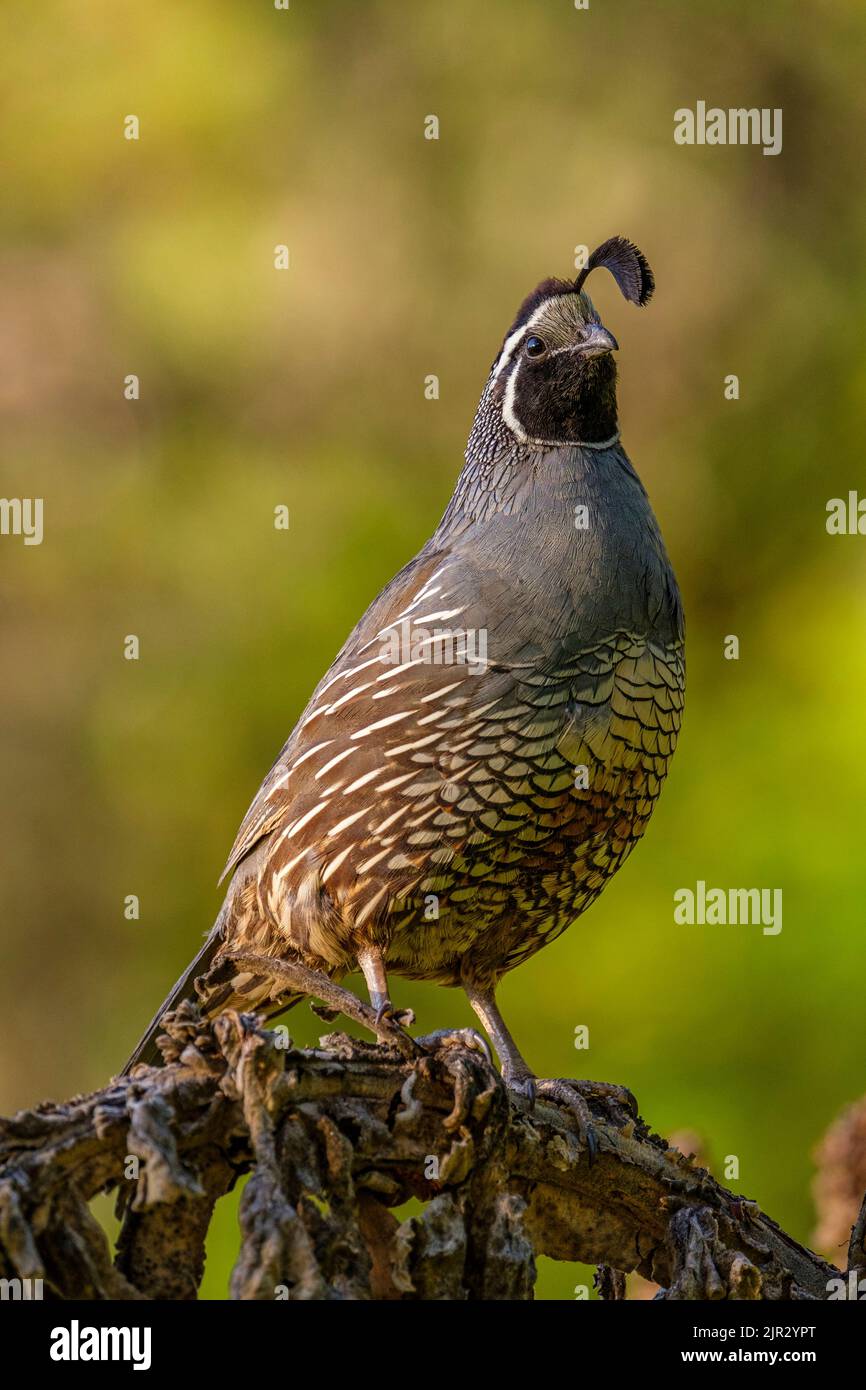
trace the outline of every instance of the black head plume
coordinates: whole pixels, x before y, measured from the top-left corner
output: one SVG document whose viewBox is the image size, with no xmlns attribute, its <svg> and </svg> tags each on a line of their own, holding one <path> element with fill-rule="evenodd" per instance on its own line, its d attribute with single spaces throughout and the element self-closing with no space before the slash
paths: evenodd
<svg viewBox="0 0 866 1390">
<path fill-rule="evenodd" d="M 630 302 L 643 306 L 649 301 L 655 286 L 654 276 L 646 259 L 640 250 L 624 237 L 618 236 L 606 241 L 592 253 L 585 268 L 581 271 L 574 283 L 574 292 L 580 292 L 587 277 L 595 268 L 604 267 L 610 271 L 624 297 Z"/>
</svg>

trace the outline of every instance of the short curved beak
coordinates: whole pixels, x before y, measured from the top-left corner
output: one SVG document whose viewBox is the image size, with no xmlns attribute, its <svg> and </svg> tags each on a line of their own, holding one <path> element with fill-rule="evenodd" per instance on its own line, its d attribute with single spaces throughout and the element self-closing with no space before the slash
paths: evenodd
<svg viewBox="0 0 866 1390">
<path fill-rule="evenodd" d="M 575 349 L 588 358 L 618 350 L 619 345 L 614 336 L 601 325 L 590 325 L 586 335 L 580 342 L 575 345 Z"/>
</svg>

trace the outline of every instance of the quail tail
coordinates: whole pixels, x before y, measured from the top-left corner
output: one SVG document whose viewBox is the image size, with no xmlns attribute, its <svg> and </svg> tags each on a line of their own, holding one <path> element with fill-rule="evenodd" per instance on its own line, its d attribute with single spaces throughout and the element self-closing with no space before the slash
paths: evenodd
<svg viewBox="0 0 866 1390">
<path fill-rule="evenodd" d="M 118 1075 L 125 1076 L 139 1063 L 160 1066 L 162 1059 L 155 1040 L 161 1031 L 161 1019 L 165 1012 L 176 1007 L 185 999 L 196 1000 L 194 980 L 209 968 L 218 949 L 223 943 L 217 923 L 199 952 L 175 984 L 157 1011 L 139 1042 Z"/>
</svg>

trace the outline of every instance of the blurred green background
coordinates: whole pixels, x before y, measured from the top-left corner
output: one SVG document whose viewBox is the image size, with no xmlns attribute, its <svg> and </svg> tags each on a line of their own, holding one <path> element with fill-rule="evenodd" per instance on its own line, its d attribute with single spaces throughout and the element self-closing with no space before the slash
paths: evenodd
<svg viewBox="0 0 866 1390">
<path fill-rule="evenodd" d="M 368 601 L 432 531 L 447 501 L 487 368 L 522 296 L 544 275 L 570 273 L 575 246 L 624 232 L 647 253 L 659 284 L 653 305 L 638 314 L 600 274 L 591 291 L 620 344 L 622 433 L 653 500 L 685 595 L 690 681 L 681 747 L 646 841 L 581 923 L 505 981 L 500 1002 L 525 1052 L 541 1075 L 583 1074 L 628 1083 L 661 1133 L 688 1126 L 705 1138 L 717 1168 L 737 1154 L 742 1190 L 802 1240 L 811 1234 L 811 1150 L 841 1105 L 864 1091 L 865 538 L 826 535 L 825 502 L 865 483 L 860 440 L 866 393 L 866 212 L 862 190 L 866 16 L 861 3 L 639 3 L 424 0 L 295 0 L 281 13 L 267 0 L 56 1 L 48 8 L 7 0 L 3 8 L 0 247 L 0 494 L 45 497 L 44 544 L 2 537 L 2 926 L 0 1110 L 102 1085 L 123 1059 L 219 909 L 215 882 L 245 808 L 320 676 Z M 674 145 L 673 110 L 696 103 L 784 108 L 784 152 Z M 672 893 L 701 879 L 712 885 L 784 889 L 784 930 L 675 925 Z M 425 1029 L 473 1021 L 458 993 L 399 982 L 394 993 Z M 223 1298 L 237 1241 L 233 1197 L 218 1212 L 204 1294 Z M 587 1271 L 544 1262 L 538 1296 L 568 1298 Z M 311 1042 L 323 1027 L 303 1006 L 289 1016 L 293 1037 Z M 590 1053 L 573 1051 L 575 1025 L 590 1026 Z M 722 659 L 725 635 L 740 636 L 740 661 Z M 123 399 L 126 374 L 140 375 L 141 400 Z M 124 920 L 124 897 L 140 896 L 141 921 Z M 290 270 L 273 269 L 275 244 L 290 246 Z M 125 115 L 139 115 L 141 140 L 123 139 Z M 740 401 L 723 399 L 726 374 L 739 374 Z M 139 662 L 122 659 L 128 633 L 142 642 Z M 427 114 L 440 117 L 439 142 L 422 138 Z M 292 514 L 288 533 L 272 526 L 277 504 Z M 424 398 L 427 374 L 440 376 L 440 400 Z"/>
</svg>

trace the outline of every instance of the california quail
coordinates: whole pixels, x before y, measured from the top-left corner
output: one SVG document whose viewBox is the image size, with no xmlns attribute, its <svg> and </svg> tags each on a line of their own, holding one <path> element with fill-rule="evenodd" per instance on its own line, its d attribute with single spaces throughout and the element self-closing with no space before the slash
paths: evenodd
<svg viewBox="0 0 866 1390">
<path fill-rule="evenodd" d="M 358 966 L 363 971 L 374 1007 L 390 1011 L 386 972 L 463 987 L 496 1048 L 507 1085 L 530 1090 L 534 1081 L 495 1006 L 498 979 L 559 935 L 591 904 L 643 834 L 674 752 L 684 699 L 683 617 L 677 585 L 647 496 L 619 440 L 612 338 L 582 287 L 589 271 L 606 266 L 628 301 L 644 305 L 655 287 L 650 267 L 635 246 L 619 236 L 598 247 L 575 282 L 547 279 L 526 298 L 505 338 L 483 392 L 454 494 L 433 537 L 374 600 L 327 672 L 256 796 L 239 830 L 225 873 L 231 875 L 222 910 L 201 952 L 171 993 L 129 1063 L 155 1061 L 159 1016 L 196 990 L 206 1013 L 233 1007 L 278 1012 L 295 998 L 265 973 L 238 966 L 230 956 L 243 952 L 306 965 L 337 979 Z M 538 1089 L 565 1100 L 561 1084 L 537 1082 Z"/>
</svg>

